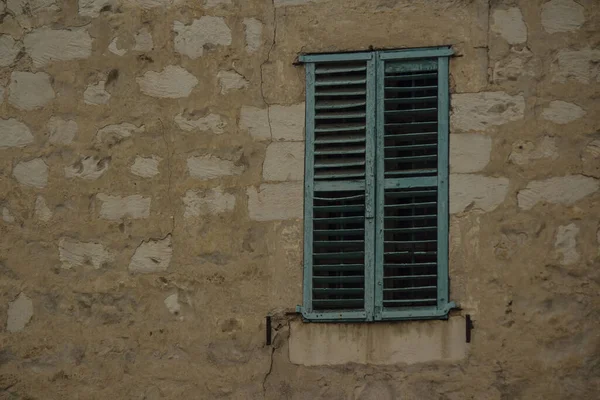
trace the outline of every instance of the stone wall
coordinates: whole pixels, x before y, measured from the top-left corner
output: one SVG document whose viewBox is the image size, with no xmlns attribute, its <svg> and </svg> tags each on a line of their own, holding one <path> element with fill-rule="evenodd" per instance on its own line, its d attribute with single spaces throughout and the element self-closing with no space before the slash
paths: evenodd
<svg viewBox="0 0 600 400">
<path fill-rule="evenodd" d="M 600 101 L 600 3 L 595 0 L 44 0 L 2 0 L 0 10 L 0 322 L 0 398 L 15 399 L 263 399 L 593 399 L 600 390 Z M 334 366 L 313 350 L 315 365 L 298 365 L 298 340 L 289 352 L 294 332 L 316 338 L 325 328 L 304 326 L 292 312 L 302 297 L 302 230 L 304 69 L 294 63 L 299 53 L 433 46 L 452 45 L 457 55 L 451 59 L 451 294 L 461 308 L 452 318 L 474 317 L 473 340 L 459 356 L 436 362 L 416 355 L 409 364 L 399 352 L 386 365 L 373 365 L 371 354 L 360 355 L 353 363 Z M 434 326 L 408 322 L 377 334 L 392 342 L 419 335 Z M 334 327 L 330 332 L 359 332 L 339 343 L 360 352 L 365 332 L 384 329 L 361 326 Z M 274 315 L 274 345 L 265 346 L 265 315 Z"/>
</svg>

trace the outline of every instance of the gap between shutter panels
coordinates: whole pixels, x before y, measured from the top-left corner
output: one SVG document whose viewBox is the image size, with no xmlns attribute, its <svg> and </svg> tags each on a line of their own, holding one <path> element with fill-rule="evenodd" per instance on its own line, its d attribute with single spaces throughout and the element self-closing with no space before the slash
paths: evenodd
<svg viewBox="0 0 600 400">
<path fill-rule="evenodd" d="M 402 309 L 437 305 L 437 187 L 420 187 L 412 189 L 384 189 L 383 214 L 383 250 L 383 307 L 387 309 Z M 384 115 L 383 128 L 384 180 L 437 176 L 438 171 L 438 86 L 437 62 L 432 60 L 420 61 L 386 61 L 384 81 Z"/>
<path fill-rule="evenodd" d="M 316 310 L 335 310 L 364 309 L 365 289 L 365 191 L 357 186 L 356 190 L 340 191 L 315 190 L 313 197 L 312 307 Z M 352 181 L 365 180 L 367 111 L 366 104 L 367 65 L 365 61 L 354 62 L 316 63 L 315 69 L 314 150 L 314 181 Z"/>
</svg>

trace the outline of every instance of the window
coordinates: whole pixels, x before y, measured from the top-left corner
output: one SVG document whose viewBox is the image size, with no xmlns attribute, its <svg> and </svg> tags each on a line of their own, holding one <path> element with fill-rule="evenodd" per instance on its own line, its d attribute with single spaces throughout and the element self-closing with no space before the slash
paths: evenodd
<svg viewBox="0 0 600 400">
<path fill-rule="evenodd" d="M 396 51 L 303 55 L 300 60 L 306 64 L 306 116 L 304 297 L 300 310 L 307 321 L 366 321 L 410 319 L 445 318 L 454 304 L 449 301 L 448 284 L 448 57 L 453 53 L 449 47 Z"/>
</svg>

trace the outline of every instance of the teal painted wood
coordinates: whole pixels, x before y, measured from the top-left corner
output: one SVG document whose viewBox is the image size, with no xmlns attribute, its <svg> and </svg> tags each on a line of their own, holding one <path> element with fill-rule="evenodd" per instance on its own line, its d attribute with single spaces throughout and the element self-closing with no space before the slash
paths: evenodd
<svg viewBox="0 0 600 400">
<path fill-rule="evenodd" d="M 349 61 L 370 60 L 373 56 L 373 52 L 356 52 L 354 53 L 344 53 L 322 54 L 304 54 L 299 56 L 299 61 L 304 63 L 325 62 L 345 61 Z"/>
<path fill-rule="evenodd" d="M 438 251 L 437 255 L 438 269 L 438 309 L 445 310 L 449 301 L 449 279 L 448 256 L 449 216 L 449 121 L 449 74 L 448 57 L 440 57 L 438 71 L 438 233 L 437 237 L 438 243 Z"/>
<path fill-rule="evenodd" d="M 441 47 L 421 48 L 399 50 L 381 51 L 380 54 L 380 58 L 383 60 L 408 59 L 422 59 L 438 57 L 447 57 L 453 55 L 454 51 L 448 46 Z"/>
<path fill-rule="evenodd" d="M 448 319 L 448 314 L 451 309 L 456 307 L 454 303 L 450 302 L 451 303 L 446 303 L 444 308 L 432 307 L 417 307 L 405 310 L 386 309 L 382 312 L 381 319 L 384 320 L 406 320 L 429 319 Z"/>
<path fill-rule="evenodd" d="M 374 281 L 375 289 L 375 299 L 374 320 L 382 320 L 383 302 L 383 275 L 384 253 L 384 239 L 383 235 L 384 221 L 384 116 L 384 98 L 385 90 L 384 73 L 385 63 L 380 58 L 379 52 L 375 57 L 377 85 L 376 86 L 376 145 L 375 154 L 377 162 L 376 167 L 376 210 L 375 233 L 375 277 Z"/>
<path fill-rule="evenodd" d="M 404 189 L 408 188 L 429 187 L 433 187 L 437 186 L 438 178 L 434 176 L 430 177 L 415 177 L 396 179 L 398 178 L 391 178 L 385 179 L 383 185 L 385 189 Z"/>
<path fill-rule="evenodd" d="M 365 308 L 367 321 L 373 320 L 374 300 L 375 243 L 375 217 L 376 213 L 375 202 L 376 195 L 375 188 L 375 170 L 376 150 L 375 146 L 376 118 L 375 112 L 376 94 L 376 65 L 373 58 L 367 61 L 367 102 L 366 109 L 367 113 L 366 122 L 367 126 L 366 131 L 366 158 L 365 181 L 366 185 L 365 192 L 365 277 L 364 285 L 365 291 Z"/>
<path fill-rule="evenodd" d="M 408 72 L 412 72 L 435 71 L 437 68 L 437 60 L 423 60 L 387 62 L 385 68 L 385 73 L 395 73 L 399 72 L 403 73 Z"/>
<path fill-rule="evenodd" d="M 342 321 L 347 322 L 360 322 L 366 320 L 366 311 L 339 311 L 317 312 L 307 312 L 303 307 L 302 311 L 302 315 L 305 320 L 313 322 L 338 322 Z"/>
<path fill-rule="evenodd" d="M 359 190 L 365 190 L 365 180 L 351 180 L 347 181 L 314 181 L 314 191 L 336 191 Z"/>
<path fill-rule="evenodd" d="M 314 144 L 315 98 L 314 94 L 315 88 L 315 65 L 311 63 L 306 65 L 306 98 L 305 121 L 305 175 L 304 180 L 305 184 L 304 201 L 304 261 L 303 290 L 303 303 L 302 310 L 303 314 L 309 315 L 312 311 L 312 280 L 313 272 L 312 268 L 313 260 L 313 212 L 314 182 Z"/>
</svg>

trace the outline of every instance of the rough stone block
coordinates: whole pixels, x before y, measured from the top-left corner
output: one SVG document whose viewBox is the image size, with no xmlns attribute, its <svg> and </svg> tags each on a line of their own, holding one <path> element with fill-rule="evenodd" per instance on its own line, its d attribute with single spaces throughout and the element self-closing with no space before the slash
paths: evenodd
<svg viewBox="0 0 600 400">
<path fill-rule="evenodd" d="M 580 230 L 576 224 L 572 223 L 565 226 L 559 226 L 554 245 L 556 251 L 562 255 L 561 265 L 568 265 L 576 263 L 579 260 L 580 256 L 577 250 L 577 236 Z"/>
<path fill-rule="evenodd" d="M 41 108 L 55 98 L 55 93 L 50 82 L 50 76 L 43 72 L 34 73 L 26 72 L 20 72 L 16 71 L 11 74 L 11 82 L 9 86 L 9 93 L 8 100 L 10 104 L 19 109 L 24 110 L 33 110 Z"/>
<path fill-rule="evenodd" d="M 263 181 L 302 181 L 304 176 L 304 142 L 273 142 L 267 147 L 265 159 L 263 166 Z"/>
<path fill-rule="evenodd" d="M 543 4 L 541 14 L 542 25 L 548 33 L 567 32 L 579 29 L 585 21 L 585 11 L 583 6 L 572 0 L 552 0 Z"/>
<path fill-rule="evenodd" d="M 48 166 L 40 157 L 35 159 L 21 162 L 16 165 L 13 170 L 13 175 L 20 184 L 39 188 L 43 188 L 47 185 L 48 179 Z"/>
<path fill-rule="evenodd" d="M 566 124 L 574 121 L 582 117 L 586 114 L 585 110 L 575 104 L 558 100 L 550 102 L 549 106 L 543 109 L 541 115 L 543 119 L 559 124 Z"/>
<path fill-rule="evenodd" d="M 11 147 L 23 147 L 33 142 L 34 138 L 29 128 L 23 123 L 13 118 L 9 119 L 0 119 L 0 149 Z"/>
<path fill-rule="evenodd" d="M 118 5 L 118 0 L 78 0 L 78 12 L 81 16 L 94 18 L 100 16 L 100 11 L 107 7 L 111 8 Z"/>
<path fill-rule="evenodd" d="M 513 163 L 519 165 L 526 165 L 533 161 L 544 159 L 549 159 L 554 160 L 558 158 L 558 151 L 555 138 L 548 136 L 544 136 L 537 144 L 529 141 L 519 140 L 514 143 L 513 142 L 512 151 L 508 159 Z"/>
<path fill-rule="evenodd" d="M 582 153 L 581 158 L 583 169 L 583 173 L 588 176 L 592 176 L 600 179 L 600 140 L 594 140 L 585 147 Z"/>
<path fill-rule="evenodd" d="M 449 187 L 450 213 L 453 214 L 473 209 L 481 210 L 487 212 L 492 211 L 498 207 L 505 200 L 508 190 L 509 180 L 505 178 L 488 177 L 474 174 L 450 174 Z"/>
<path fill-rule="evenodd" d="M 9 209 L 5 207 L 3 207 L 2 210 L 2 219 L 4 222 L 9 224 L 15 222 L 15 218 L 11 213 Z"/>
<path fill-rule="evenodd" d="M 267 184 L 261 184 L 258 190 L 253 187 L 247 188 L 248 204 L 248 211 L 250 219 L 260 221 L 270 221 L 277 220 L 298 219 L 303 217 L 303 184 L 300 182 L 289 183 Z"/>
<path fill-rule="evenodd" d="M 190 25 L 186 25 L 176 20 L 173 25 L 173 30 L 175 34 L 174 44 L 176 52 L 187 56 L 192 59 L 196 59 L 203 55 L 204 51 L 205 45 L 214 45 L 229 46 L 232 42 L 232 37 L 230 28 L 226 25 L 225 21 L 222 17 L 208 16 L 204 16 L 199 19 L 193 21 Z"/>
<path fill-rule="evenodd" d="M 452 134 L 450 137 L 450 171 L 454 173 L 469 173 L 481 171 L 489 163 L 492 149 L 492 138 L 478 134 Z"/>
<path fill-rule="evenodd" d="M 151 178 L 159 174 L 158 166 L 162 158 L 158 156 L 153 155 L 150 157 L 143 157 L 137 156 L 134 162 L 130 168 L 130 171 L 135 175 L 145 178 Z"/>
<path fill-rule="evenodd" d="M 243 89 L 249 86 L 249 82 L 243 76 L 238 73 L 234 71 L 227 71 L 219 71 L 217 75 L 221 89 L 221 94 L 225 94 L 230 91 L 235 90 Z"/>
<path fill-rule="evenodd" d="M 179 128 L 185 131 L 191 131 L 195 130 L 204 131 L 211 131 L 216 134 L 222 134 L 226 125 L 221 116 L 217 114 L 209 114 L 203 117 L 196 119 L 190 119 L 186 118 L 183 114 L 179 114 L 175 116 L 174 122 L 179 126 Z"/>
<path fill-rule="evenodd" d="M 407 321 L 402 323 L 352 324 L 319 323 L 309 324 L 294 320 L 290 327 L 291 332 L 289 340 L 289 359 L 294 364 L 309 366 L 317 366 L 340 365 L 352 363 L 376 365 L 411 364 L 439 361 L 457 361 L 465 358 L 469 347 L 465 342 L 465 322 L 463 317 L 452 317 L 447 321 Z"/>
<path fill-rule="evenodd" d="M 108 194 L 100 193 L 95 197 L 102 202 L 100 213 L 100 218 L 111 220 L 119 220 L 128 217 L 134 219 L 149 218 L 150 212 L 151 198 L 138 195 L 133 195 L 124 197 L 107 195 Z"/>
<path fill-rule="evenodd" d="M 525 100 L 522 95 L 518 95 L 512 96 L 504 92 L 481 92 L 479 93 L 472 93 L 456 94 L 452 96 L 451 131 L 469 131 L 484 130 L 492 126 L 499 126 L 514 121 L 520 120 L 524 118 Z"/>
<path fill-rule="evenodd" d="M 220 5 L 230 5 L 232 4 L 232 0 L 205 0 L 204 3 L 205 7 L 209 8 L 216 7 Z"/>
<path fill-rule="evenodd" d="M 108 50 L 112 53 L 118 56 L 122 56 L 126 54 L 127 53 L 127 49 L 125 48 L 121 48 L 119 42 L 119 37 L 115 37 L 111 42 L 108 47 Z"/>
<path fill-rule="evenodd" d="M 7 0 L 6 3 L 7 9 L 11 11 L 15 16 L 28 15 L 33 15 L 37 14 L 42 11 L 49 12 L 55 11 L 59 10 L 56 0 Z"/>
<path fill-rule="evenodd" d="M 243 106 L 241 109 L 239 126 L 241 130 L 246 130 L 255 140 L 271 140 L 271 130 L 269 121 L 268 110 L 249 106 Z"/>
<path fill-rule="evenodd" d="M 191 177 L 201 179 L 212 179 L 224 176 L 239 175 L 244 171 L 244 167 L 235 165 L 233 161 L 221 159 L 211 155 L 206 156 L 192 157 L 188 158 L 187 163 L 189 173 Z"/>
<path fill-rule="evenodd" d="M 62 237 L 59 241 L 59 258 L 62 264 L 62 268 L 69 269 L 78 267 L 89 266 L 94 269 L 98 269 L 104 266 L 108 263 L 114 260 L 114 255 L 105 249 L 103 244 L 91 242 L 82 242 L 69 238 Z"/>
<path fill-rule="evenodd" d="M 135 125 L 130 123 L 125 122 L 120 124 L 115 124 L 106 126 L 98 130 L 95 137 L 95 141 L 98 143 L 111 142 L 118 142 L 124 139 L 129 137 L 135 133 L 141 133 L 145 131 L 145 127 L 143 125 L 139 127 Z"/>
<path fill-rule="evenodd" d="M 12 64 L 21 50 L 22 46 L 19 42 L 15 41 L 10 35 L 0 35 L 0 67 L 6 67 Z"/>
<path fill-rule="evenodd" d="M 185 206 L 184 217 L 185 218 L 195 217 L 205 215 L 213 215 L 231 211 L 235 208 L 236 199 L 233 194 L 226 193 L 220 188 L 217 188 L 204 191 L 196 191 L 188 190 L 182 200 Z"/>
<path fill-rule="evenodd" d="M 52 217 L 53 213 L 48 207 L 45 200 L 41 195 L 36 198 L 34 209 L 34 214 L 37 219 L 43 222 L 48 222 Z"/>
<path fill-rule="evenodd" d="M 557 55 L 552 65 L 553 80 L 564 83 L 568 80 L 574 80 L 583 83 L 587 83 L 600 81 L 600 49 L 595 49 L 585 48 L 580 50 L 575 50 L 563 49 L 559 50 Z"/>
<path fill-rule="evenodd" d="M 105 85 L 106 81 L 100 81 L 96 84 L 89 84 L 84 92 L 84 103 L 90 105 L 100 105 L 107 104 L 109 101 L 111 96 L 110 93 L 105 90 Z"/>
<path fill-rule="evenodd" d="M 141 77 L 135 78 L 142 92 L 147 95 L 160 98 L 183 98 L 188 96 L 191 92 L 199 83 L 198 79 L 193 75 L 181 67 L 171 65 L 166 67 L 160 72 L 148 71 Z"/>
<path fill-rule="evenodd" d="M 517 197 L 519 207 L 526 210 L 530 209 L 535 206 L 538 202 L 545 202 L 553 204 L 560 204 L 571 205 L 592 193 L 596 192 L 600 187 L 600 182 L 599 180 L 581 175 L 566 175 L 568 176 L 556 177 L 543 180 L 533 181 L 528 184 L 525 189 L 519 191 Z"/>
<path fill-rule="evenodd" d="M 61 118 L 52 116 L 49 120 L 46 126 L 48 130 L 49 134 L 49 139 L 50 143 L 55 144 L 68 144 L 72 143 L 74 139 L 78 132 L 78 125 L 75 121 L 71 120 L 65 120 Z"/>
<path fill-rule="evenodd" d="M 163 272 L 167 270 L 170 264 L 172 256 L 171 236 L 169 234 L 165 239 L 159 240 L 150 240 L 139 245 L 130 261 L 128 269 L 133 273 L 148 273 Z"/>
<path fill-rule="evenodd" d="M 262 38 L 263 24 L 258 20 L 254 18 L 244 18 L 243 22 L 245 27 L 246 52 L 250 54 L 254 53 L 261 47 L 262 43 Z"/>
<path fill-rule="evenodd" d="M 22 331 L 30 321 L 33 315 L 34 310 L 32 301 L 25 293 L 21 292 L 16 299 L 8 304 L 7 316 L 6 331 L 13 333 Z"/>
<path fill-rule="evenodd" d="M 36 29 L 24 37 L 24 44 L 27 52 L 31 57 L 35 66 L 40 67 L 45 65 L 52 61 L 64 61 L 87 58 L 91 55 L 92 47 L 92 39 L 85 29 L 57 30 L 53 30 L 45 27 Z"/>
<path fill-rule="evenodd" d="M 300 141 L 304 141 L 305 107 L 305 103 L 301 103 L 289 106 L 277 105 L 273 105 L 269 107 L 269 116 L 271 123 L 272 140 Z"/>
<path fill-rule="evenodd" d="M 510 44 L 519 44 L 527 41 L 527 29 L 520 9 L 516 7 L 513 7 L 506 10 L 499 9 L 493 10 L 492 19 L 491 30 L 498 34 Z"/>
<path fill-rule="evenodd" d="M 169 312 L 174 315 L 179 315 L 181 311 L 181 305 L 179 304 L 178 293 L 175 293 L 170 295 L 165 298 L 164 303 Z"/>
<path fill-rule="evenodd" d="M 87 180 L 96 180 L 108 170 L 110 162 L 110 158 L 101 158 L 94 156 L 88 156 L 82 158 L 72 165 L 64 168 L 66 178 L 79 178 Z"/>
<path fill-rule="evenodd" d="M 136 34 L 134 38 L 134 43 L 133 51 L 148 52 L 153 50 L 154 45 L 152 36 L 150 30 L 146 27 L 142 27 Z"/>
</svg>

